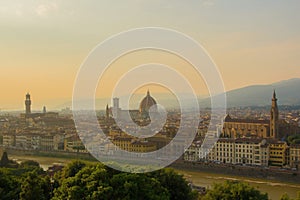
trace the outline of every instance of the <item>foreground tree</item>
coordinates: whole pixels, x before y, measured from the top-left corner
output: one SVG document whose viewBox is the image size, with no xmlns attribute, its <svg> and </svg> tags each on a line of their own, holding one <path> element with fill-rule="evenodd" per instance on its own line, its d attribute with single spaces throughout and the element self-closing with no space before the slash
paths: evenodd
<svg viewBox="0 0 300 200">
<path fill-rule="evenodd" d="M 18 199 L 19 194 L 20 190 L 19 183 L 15 177 L 6 169 L 4 169 L 0 168 L 0 199 L 5 200 Z"/>
<path fill-rule="evenodd" d="M 290 198 L 288 194 L 286 193 L 285 193 L 281 196 L 280 200 L 300 200 L 300 190 L 297 195 L 297 198 L 295 199 Z"/>
<path fill-rule="evenodd" d="M 122 199 L 126 200 L 137 199 L 161 200 L 170 199 L 170 195 L 168 190 L 162 186 L 160 182 L 154 178 L 149 177 L 144 174 L 135 174 L 121 173 L 119 174 L 114 176 L 111 180 L 111 185 L 113 189 L 112 199 Z"/>
<path fill-rule="evenodd" d="M 268 196 L 267 194 L 263 194 L 258 190 L 253 187 L 249 186 L 250 185 L 245 183 L 234 181 L 226 181 L 225 183 L 221 184 L 214 184 L 213 188 L 207 192 L 208 193 L 201 198 L 203 200 L 233 200 L 231 199 L 238 200 L 268 200 Z"/>
<path fill-rule="evenodd" d="M 74 200 L 111 199 L 129 199 L 149 199 L 158 200 L 179 199 L 192 200 L 198 197 L 194 194 L 183 177 L 172 170 L 168 169 L 164 170 L 160 170 L 155 172 L 143 174 L 126 173 L 117 171 L 109 168 L 100 163 L 96 164 L 84 164 L 80 162 L 74 162 L 66 166 L 61 173 L 55 174 L 55 179 L 56 187 L 55 185 L 53 200 L 59 200 L 70 199 Z"/>
<path fill-rule="evenodd" d="M 9 161 L 8 157 L 7 152 L 3 152 L 2 156 L 0 160 L 0 167 L 3 167 L 8 166 L 9 162 Z"/>
<path fill-rule="evenodd" d="M 74 200 L 85 199 L 110 199 L 112 188 L 108 185 L 109 175 L 106 170 L 102 164 L 85 166 L 74 175 L 74 169 L 78 169 L 78 166 L 82 167 L 82 165 L 78 163 L 77 164 L 71 163 L 63 172 L 60 177 L 56 177 L 56 179 L 62 179 L 57 181 L 59 184 L 55 190 L 53 199 L 70 199 Z M 66 176 L 66 172 L 73 172 L 68 174 L 73 176 Z"/>
<path fill-rule="evenodd" d="M 77 160 L 75 161 L 74 161 L 70 163 L 66 166 L 64 168 L 62 172 L 62 178 L 66 178 L 75 176 L 80 170 L 86 166 L 86 163 L 78 160 Z"/>
<path fill-rule="evenodd" d="M 167 189 L 170 193 L 170 199 L 175 200 L 182 200 L 180 199 L 190 200 L 197 199 L 197 193 L 193 192 L 186 181 L 183 176 L 177 173 L 172 169 L 168 168 L 160 170 L 150 173 L 149 172 L 150 177 L 154 177 L 160 182 L 163 187 Z"/>
<path fill-rule="evenodd" d="M 287 193 L 284 193 L 280 198 L 280 200 L 292 200 Z"/>
<path fill-rule="evenodd" d="M 37 171 L 32 171 L 31 173 L 30 171 L 21 183 L 21 187 L 20 198 L 22 200 L 45 200 L 50 199 L 50 179 L 47 177 L 43 177 L 36 172 Z"/>
</svg>

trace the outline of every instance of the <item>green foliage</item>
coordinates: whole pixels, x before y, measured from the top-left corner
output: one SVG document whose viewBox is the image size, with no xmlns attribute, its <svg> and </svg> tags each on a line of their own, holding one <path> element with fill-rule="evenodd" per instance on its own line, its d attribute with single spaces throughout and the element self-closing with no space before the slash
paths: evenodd
<svg viewBox="0 0 300 200">
<path fill-rule="evenodd" d="M 80 161 L 75 161 L 65 166 L 61 172 L 57 172 L 54 176 L 54 183 L 49 181 L 51 180 L 35 161 L 25 161 L 17 168 L 0 168 L 0 199 L 6 200 L 15 199 L 63 200 L 69 200 L 120 199 L 152 199 L 156 200 L 163 199 L 175 199 L 193 200 L 198 198 L 198 192 L 192 191 L 187 182 L 182 176 L 171 169 L 164 169 L 148 173 L 144 173 L 138 174 L 121 172 L 110 168 L 100 163 L 88 163 Z M 227 181 L 222 184 L 214 184 L 213 188 L 207 192 L 208 193 L 200 198 L 206 200 L 229 200 L 233 199 L 238 200 L 264 200 L 268 199 L 268 195 L 261 192 L 245 183 L 232 181 Z M 292 200 L 287 194 L 283 194 L 281 200 Z M 300 200 L 300 194 L 296 200 Z"/>
<path fill-rule="evenodd" d="M 287 193 L 284 193 L 280 198 L 280 200 L 292 200 Z"/>
<path fill-rule="evenodd" d="M 37 173 L 36 171 L 33 171 L 28 173 L 21 183 L 21 189 L 20 196 L 20 200 L 45 200 L 50 198 L 50 179 L 48 178 L 44 178 Z"/>
<path fill-rule="evenodd" d="M 49 177 L 44 175 L 46 175 L 42 168 L 40 168 L 38 163 L 34 161 L 25 161 L 20 165 L 11 161 L 9 161 L 9 164 L 5 167 L 0 168 L 0 199 L 43 199 L 51 199 L 51 192 L 50 188 L 51 186 Z"/>
<path fill-rule="evenodd" d="M 209 190 L 206 195 L 201 198 L 203 200 L 233 200 L 231 199 L 240 200 L 250 200 L 248 199 L 255 200 L 268 200 L 268 196 L 267 194 L 263 194 L 258 190 L 252 187 L 245 183 L 234 181 L 226 181 L 225 183 L 221 184 L 214 184 L 213 189 Z"/>
<path fill-rule="evenodd" d="M 287 139 L 288 144 L 300 144 L 300 134 L 296 134 L 289 136 Z"/>
<path fill-rule="evenodd" d="M 0 167 L 0 199 L 5 200 L 18 199 L 19 194 L 20 190 L 18 179 L 13 176 L 12 176 L 8 170 L 2 169 Z"/>
<path fill-rule="evenodd" d="M 188 200 L 191 199 L 195 199 L 195 195 L 193 194 L 191 189 L 186 181 L 183 177 L 183 176 L 177 173 L 172 169 L 163 169 L 158 171 L 150 173 L 150 176 L 154 176 L 161 184 L 163 187 L 167 189 L 170 193 L 170 199 L 175 200 L 179 200 L 184 199 Z"/>
<path fill-rule="evenodd" d="M 8 157 L 7 152 L 3 152 L 3 153 L 0 160 L 0 167 L 3 166 L 8 166 L 10 162 L 9 161 Z"/>
<path fill-rule="evenodd" d="M 24 161 L 20 164 L 16 170 L 14 170 L 14 174 L 17 176 L 22 176 L 27 175 L 28 172 L 33 172 L 33 171 L 39 174 L 40 175 L 45 175 L 45 172 L 44 171 L 40 166 L 38 162 L 30 160 L 26 161 Z"/>
<path fill-rule="evenodd" d="M 65 167 L 64 168 L 62 172 L 62 178 L 66 178 L 75 176 L 77 172 L 79 172 L 82 168 L 86 166 L 86 164 L 84 162 L 76 160 L 77 161 L 74 161 L 69 164 Z"/>
<path fill-rule="evenodd" d="M 197 195 L 191 190 L 187 183 L 181 175 L 179 175 L 172 170 L 168 169 L 145 174 L 123 173 L 107 167 L 102 164 L 85 164 L 81 162 L 75 161 L 66 166 L 61 173 L 55 175 L 55 186 L 53 200 L 60 200 L 65 199 L 80 200 L 85 199 L 89 200 L 96 199 L 158 199 L 196 199 Z"/>
<path fill-rule="evenodd" d="M 85 167 L 80 170 L 73 176 L 65 176 L 65 170 L 62 174 L 62 179 L 60 182 L 60 186 L 55 189 L 54 194 L 54 199 L 70 199 L 74 200 L 81 199 L 109 199 L 112 188 L 109 187 L 107 183 L 109 180 L 109 175 L 102 164 L 96 165 L 89 165 Z M 79 163 L 75 164 L 71 162 L 70 166 L 67 166 L 69 172 L 70 167 L 78 166 Z M 58 178 L 60 177 L 55 177 Z"/>
<path fill-rule="evenodd" d="M 27 160 L 22 162 L 21 161 L 20 167 L 23 168 L 38 167 L 39 169 L 40 166 L 38 162 L 31 160 Z"/>
<path fill-rule="evenodd" d="M 169 191 L 161 185 L 159 181 L 157 179 L 149 177 L 144 174 L 135 174 L 121 173 L 119 174 L 114 176 L 111 180 L 111 185 L 113 189 L 113 193 L 112 195 L 113 199 L 122 199 L 126 200 L 135 199 L 151 199 L 155 200 L 164 199 L 170 199 Z"/>
<path fill-rule="evenodd" d="M 285 193 L 281 196 L 280 200 L 293 200 L 295 199 L 290 198 L 288 194 L 286 193 Z M 300 190 L 297 194 L 297 198 L 295 200 L 300 200 Z"/>
</svg>

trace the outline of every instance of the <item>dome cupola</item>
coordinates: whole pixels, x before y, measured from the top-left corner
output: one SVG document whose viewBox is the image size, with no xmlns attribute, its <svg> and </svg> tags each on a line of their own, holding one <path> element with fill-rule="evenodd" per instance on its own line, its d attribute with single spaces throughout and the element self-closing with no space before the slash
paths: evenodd
<svg viewBox="0 0 300 200">
<path fill-rule="evenodd" d="M 154 98 L 152 97 L 151 96 L 149 91 L 148 89 L 146 97 L 144 97 L 140 104 L 140 105 L 139 109 L 140 113 L 148 113 L 151 106 L 155 105 L 157 104 Z"/>
</svg>

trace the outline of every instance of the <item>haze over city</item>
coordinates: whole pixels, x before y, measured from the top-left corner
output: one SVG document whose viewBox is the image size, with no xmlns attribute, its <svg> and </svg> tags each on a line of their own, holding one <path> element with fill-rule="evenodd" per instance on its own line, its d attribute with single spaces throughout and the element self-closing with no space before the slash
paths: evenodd
<svg viewBox="0 0 300 200">
<path fill-rule="evenodd" d="M 112 35 L 133 28 L 149 26 L 171 28 L 191 36 L 206 49 L 219 68 L 227 91 L 249 85 L 262 84 L 268 84 L 282 80 L 300 77 L 299 65 L 300 39 L 300 18 L 297 12 L 300 5 L 299 1 L 278 2 L 270 1 L 229 1 L 213 0 L 189 1 L 188 3 L 177 0 L 170 3 L 160 0 L 150 1 L 139 1 L 135 0 L 114 2 L 108 1 L 83 1 L 74 3 L 73 1 L 25 1 L 0 1 L 1 68 L 0 75 L 0 92 L 5 93 L 0 100 L 0 106 L 3 110 L 16 109 L 23 109 L 23 99 L 27 91 L 33 94 L 34 104 L 33 109 L 40 109 L 43 104 L 53 108 L 59 105 L 71 100 L 74 81 L 81 64 L 95 46 Z M 186 63 L 169 54 L 149 52 L 136 52 L 116 61 L 115 66 L 111 66 L 111 72 L 108 77 L 103 77 L 104 86 L 103 91 L 103 96 L 109 96 L 114 82 L 127 68 L 146 61 L 159 61 L 184 71 Z M 195 76 L 192 71 L 186 70 L 185 74 L 192 83 L 199 95 L 207 93 L 200 76 Z M 125 66 L 123 72 L 120 66 Z M 158 90 L 153 92 L 162 92 Z"/>
<path fill-rule="evenodd" d="M 219 199 L 300 200 L 300 29 L 299 0 L 276 1 L 272 0 L 188 0 L 125 0 L 92 0 L 88 1 L 56 0 L 1 0 L 0 5 L 0 160 L 0 199 L 39 200 L 70 199 L 74 200 L 115 199 L 210 200 Z"/>
</svg>

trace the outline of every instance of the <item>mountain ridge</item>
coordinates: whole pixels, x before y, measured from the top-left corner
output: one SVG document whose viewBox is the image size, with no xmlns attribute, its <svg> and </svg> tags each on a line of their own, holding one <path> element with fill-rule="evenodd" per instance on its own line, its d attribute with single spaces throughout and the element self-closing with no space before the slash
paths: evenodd
<svg viewBox="0 0 300 200">
<path fill-rule="evenodd" d="M 296 105 L 300 105 L 300 78 L 291 78 L 293 79 L 282 80 L 274 83 L 268 84 L 263 84 L 251 85 L 236 89 L 232 90 L 226 92 L 227 100 L 227 107 L 237 107 L 260 106 L 266 106 L 270 105 L 272 97 L 273 92 L 275 89 L 277 96 L 279 105 L 289 105 L 293 106 Z M 97 109 L 105 108 L 106 104 L 110 105 L 110 98 L 96 98 Z M 210 97 L 199 97 L 198 99 L 200 107 L 210 107 Z M 71 107 L 72 102 L 68 102 L 56 107 L 58 108 L 67 107 Z M 159 98 L 162 100 L 161 104 L 167 104 L 167 99 L 161 97 Z M 143 94 L 138 94 L 138 99 L 143 97 Z M 185 99 L 186 101 L 190 101 L 189 99 Z M 178 105 L 176 102 L 174 105 Z M 170 106 L 174 106 L 171 103 Z M 120 97 L 121 102 L 122 97 Z M 122 103 L 121 106 L 123 108 Z"/>
</svg>

